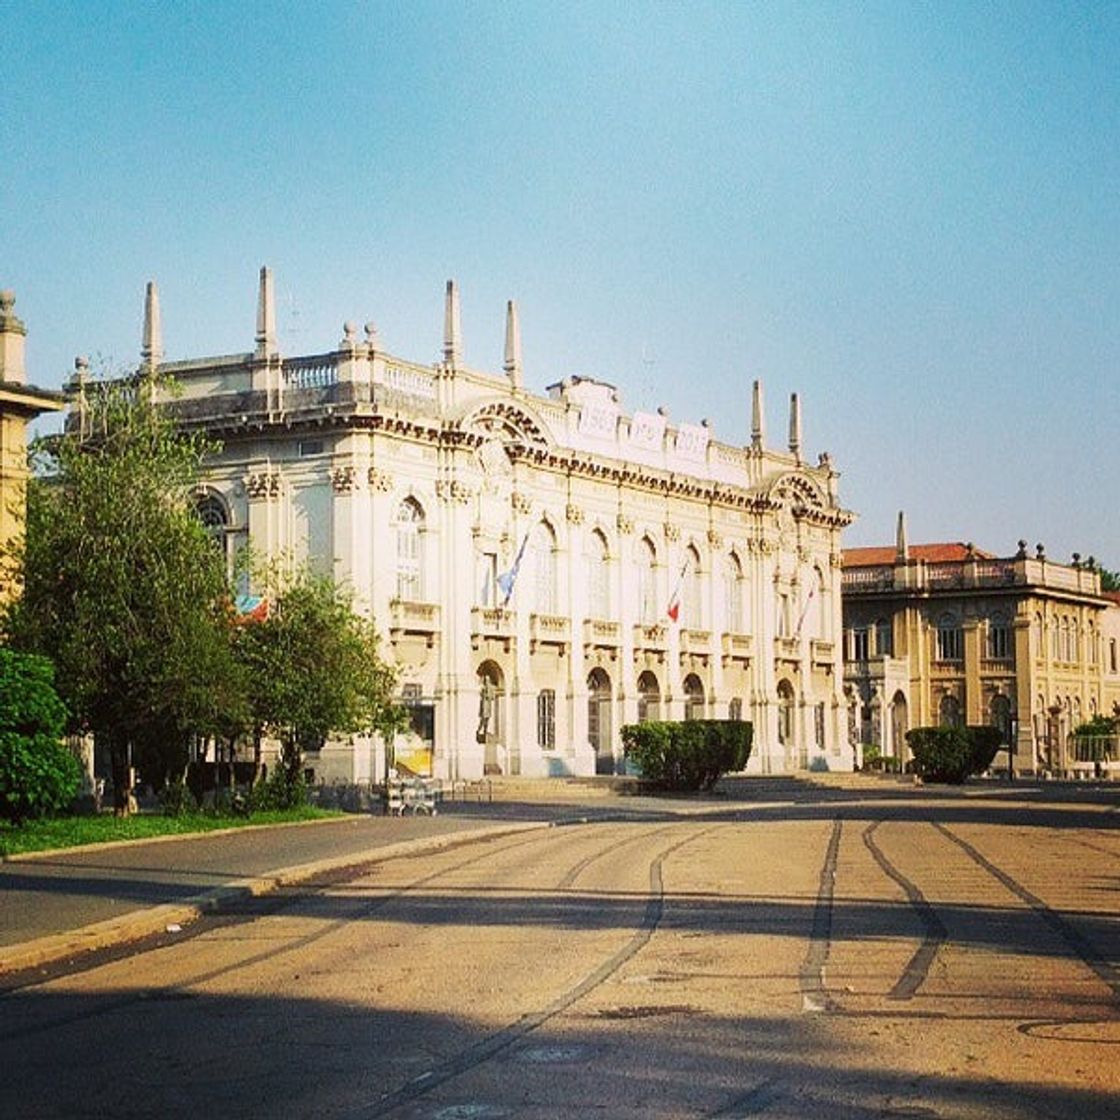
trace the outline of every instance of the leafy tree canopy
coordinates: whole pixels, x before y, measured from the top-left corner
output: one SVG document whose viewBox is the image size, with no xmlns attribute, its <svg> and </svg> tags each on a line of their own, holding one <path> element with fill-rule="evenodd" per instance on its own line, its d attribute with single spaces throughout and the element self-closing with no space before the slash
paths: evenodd
<svg viewBox="0 0 1120 1120">
<path fill-rule="evenodd" d="M 59 689 L 69 709 L 73 730 L 88 730 L 111 747 L 118 810 L 127 796 L 127 766 L 132 745 L 157 744 L 181 751 L 189 733 L 220 734 L 244 722 L 238 666 L 231 655 L 224 562 L 193 511 L 193 493 L 207 445 L 200 438 L 177 431 L 150 399 L 149 382 L 133 380 L 98 383 L 61 435 L 40 439 L 31 446 L 36 473 L 28 486 L 26 532 L 17 556 L 24 591 L 9 609 L 4 624 L 13 646 L 46 655 L 56 664 Z"/>
<path fill-rule="evenodd" d="M 250 718 L 258 738 L 263 733 L 281 740 L 286 768 L 295 777 L 305 749 L 318 748 L 328 736 L 391 731 L 401 726 L 401 709 L 391 701 L 397 674 L 378 656 L 378 638 L 372 623 L 355 612 L 351 593 L 328 578 L 304 569 L 287 578 L 271 577 L 278 590 L 271 595 L 267 619 L 239 627 L 235 639 L 236 654 L 247 680 Z"/>
</svg>

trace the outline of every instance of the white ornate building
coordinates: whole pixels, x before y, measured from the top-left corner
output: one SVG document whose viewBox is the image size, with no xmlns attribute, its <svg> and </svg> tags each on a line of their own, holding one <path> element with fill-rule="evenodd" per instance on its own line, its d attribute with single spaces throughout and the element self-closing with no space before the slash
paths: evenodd
<svg viewBox="0 0 1120 1120">
<path fill-rule="evenodd" d="M 787 450 L 764 448 L 761 387 L 754 384 L 752 427 L 746 445 L 718 442 L 707 423 L 670 423 L 663 413 L 624 413 L 616 389 L 595 379 L 572 376 L 540 395 L 524 387 L 516 306 L 507 306 L 504 370 L 493 374 L 463 364 L 457 287 L 447 284 L 443 359 L 428 366 L 384 353 L 371 323 L 361 339 L 348 323 L 337 349 L 313 356 L 285 357 L 277 347 L 271 274 L 261 269 L 255 351 L 229 356 L 163 363 L 157 293 L 148 287 L 143 363 L 173 377 L 182 393 L 172 405 L 185 425 L 206 430 L 223 445 L 210 464 L 202 512 L 234 548 L 250 539 L 257 553 L 311 562 L 349 583 L 382 632 L 384 654 L 400 666 L 403 695 L 415 708 L 440 776 L 590 774 L 621 769 L 620 727 L 644 717 L 681 718 L 688 714 L 751 720 L 756 730 L 750 770 L 852 769 L 841 655 L 840 531 L 852 518 L 837 502 L 837 476 L 826 454 L 813 466 L 802 457 L 799 402 L 792 396 Z M 308 760 L 318 779 L 364 780 L 383 765 L 376 744 L 338 742 Z M 675 622 L 668 609 L 675 596 L 681 604 Z"/>
</svg>

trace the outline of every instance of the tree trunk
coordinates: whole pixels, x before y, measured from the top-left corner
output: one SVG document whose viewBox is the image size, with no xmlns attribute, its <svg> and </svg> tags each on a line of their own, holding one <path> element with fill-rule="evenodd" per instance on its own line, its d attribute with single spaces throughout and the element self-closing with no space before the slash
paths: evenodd
<svg viewBox="0 0 1120 1120">
<path fill-rule="evenodd" d="M 131 785 L 130 744 L 126 737 L 111 733 L 108 737 L 109 744 L 110 765 L 113 783 L 113 814 L 118 817 L 125 817 L 130 814 L 132 789 Z"/>
</svg>

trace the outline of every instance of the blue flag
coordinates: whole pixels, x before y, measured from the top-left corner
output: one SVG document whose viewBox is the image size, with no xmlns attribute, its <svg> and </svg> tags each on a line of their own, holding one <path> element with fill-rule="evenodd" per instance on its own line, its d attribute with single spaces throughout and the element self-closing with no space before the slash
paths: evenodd
<svg viewBox="0 0 1120 1120">
<path fill-rule="evenodd" d="M 510 569 L 498 575 L 496 581 L 503 594 L 501 606 L 506 606 L 512 595 L 522 559 L 529 539 L 529 534 L 527 531 Z"/>
</svg>

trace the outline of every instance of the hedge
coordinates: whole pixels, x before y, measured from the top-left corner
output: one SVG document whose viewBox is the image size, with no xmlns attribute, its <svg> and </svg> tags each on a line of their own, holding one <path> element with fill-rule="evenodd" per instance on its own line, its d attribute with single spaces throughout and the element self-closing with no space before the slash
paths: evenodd
<svg viewBox="0 0 1120 1120">
<path fill-rule="evenodd" d="M 679 722 L 651 721 L 622 726 L 621 733 L 626 755 L 639 769 L 643 778 L 662 788 L 692 790 L 711 789 L 723 774 L 745 768 L 752 747 L 753 727 L 749 722 L 734 720 L 687 720 Z"/>
<path fill-rule="evenodd" d="M 914 758 L 914 769 L 924 780 L 956 784 L 962 783 L 970 776 L 987 770 L 1003 745 L 1003 734 L 998 727 L 982 725 L 969 727 L 953 726 L 921 727 L 912 729 L 905 734 Z"/>
</svg>

